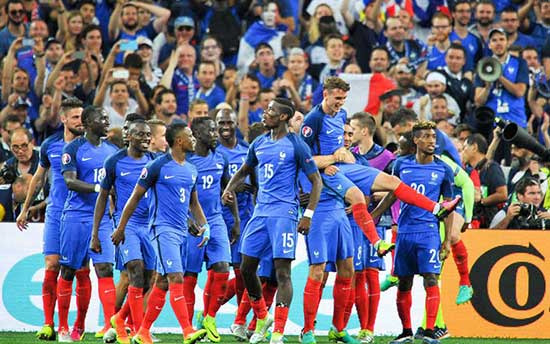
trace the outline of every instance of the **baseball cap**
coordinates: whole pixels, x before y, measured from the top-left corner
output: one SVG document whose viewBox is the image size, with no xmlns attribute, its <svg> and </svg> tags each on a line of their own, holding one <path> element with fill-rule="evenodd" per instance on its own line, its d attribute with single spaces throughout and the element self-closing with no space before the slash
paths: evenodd
<svg viewBox="0 0 550 344">
<path fill-rule="evenodd" d="M 426 83 L 437 82 L 439 82 L 443 84 L 446 84 L 446 76 L 440 72 L 434 71 L 428 74 L 426 78 Z"/>
<path fill-rule="evenodd" d="M 195 27 L 195 24 L 194 19 L 188 16 L 180 16 L 175 19 L 174 26 L 176 28 L 183 26 L 190 27 Z"/>
<path fill-rule="evenodd" d="M 498 33 L 500 33 L 506 36 L 507 36 L 506 32 L 501 28 L 494 28 L 490 30 L 488 36 L 488 40 L 490 40 L 493 34 Z"/>
<path fill-rule="evenodd" d="M 153 48 L 153 44 L 151 40 L 148 38 L 144 36 L 139 36 L 136 41 L 137 41 L 137 43 L 138 47 L 142 45 L 146 45 L 150 47 L 151 48 Z"/>
<path fill-rule="evenodd" d="M 48 38 L 48 39 L 45 44 L 45 49 L 49 49 L 47 48 L 52 44 L 60 44 L 61 46 L 61 42 L 56 39 L 52 37 Z"/>
</svg>

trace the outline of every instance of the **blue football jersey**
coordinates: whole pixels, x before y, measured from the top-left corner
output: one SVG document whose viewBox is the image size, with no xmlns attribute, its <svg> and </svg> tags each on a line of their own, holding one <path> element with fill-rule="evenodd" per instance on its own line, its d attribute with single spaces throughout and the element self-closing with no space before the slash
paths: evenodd
<svg viewBox="0 0 550 344">
<path fill-rule="evenodd" d="M 63 148 L 65 144 L 63 132 L 57 132 L 49 137 L 41 144 L 39 163 L 42 168 L 46 169 L 51 168 L 50 189 L 46 211 L 62 211 L 68 194 L 68 190 L 61 172 L 61 159 Z"/>
<path fill-rule="evenodd" d="M 64 146 L 63 151 L 61 172 L 73 171 L 77 173 L 77 178 L 84 182 L 92 184 L 99 184 L 105 176 L 105 170 L 102 165 L 107 158 L 119 149 L 107 141 L 102 140 L 99 146 L 92 145 L 85 137 L 79 137 Z M 97 197 L 97 193 L 80 193 L 69 189 L 64 208 L 64 213 L 73 213 L 73 216 L 77 216 L 89 220 L 93 219 L 94 210 Z M 108 215 L 108 207 L 105 214 Z"/>
<path fill-rule="evenodd" d="M 342 109 L 333 116 L 325 114 L 322 108 L 322 104 L 319 104 L 312 109 L 305 117 L 301 130 L 301 138 L 310 146 L 313 155 L 330 155 L 343 146 L 344 125 L 346 121 L 347 115 L 346 111 Z"/>
<path fill-rule="evenodd" d="M 104 164 L 105 172 L 105 177 L 101 182 L 101 187 L 106 190 L 111 190 L 114 186 L 115 194 L 115 205 L 114 216 L 116 223 L 118 223 L 125 205 L 132 193 L 144 167 L 150 161 L 154 159 L 152 153 L 147 153 L 139 159 L 135 159 L 127 155 L 129 149 L 125 148 L 118 151 L 107 159 Z M 148 222 L 148 193 L 140 201 L 130 220 L 139 223 L 140 225 Z"/>
<path fill-rule="evenodd" d="M 220 144 L 217 146 L 216 151 L 220 152 L 226 157 L 228 164 L 228 168 L 229 178 L 233 177 L 238 170 L 245 162 L 249 146 L 245 141 L 238 141 L 236 146 L 232 149 L 230 149 Z M 251 214 L 254 206 L 252 200 L 252 194 L 245 192 L 241 193 L 237 193 L 237 199 L 240 217 L 244 219 L 249 217 Z M 232 218 L 231 210 L 228 206 L 223 206 L 223 215 L 225 220 Z M 249 179 L 248 177 L 246 183 L 250 183 Z"/>
<path fill-rule="evenodd" d="M 409 155 L 396 159 L 393 169 L 393 174 L 400 178 L 404 183 L 435 202 L 438 202 L 441 196 L 452 198 L 453 196 L 454 175 L 452 169 L 444 162 L 437 157 L 434 157 L 434 161 L 428 164 L 421 164 L 417 162 L 415 155 Z M 398 223 L 398 233 L 421 232 L 435 230 L 439 230 L 437 225 L 438 221 L 432 213 L 415 206 L 402 202 Z"/>
<path fill-rule="evenodd" d="M 186 161 L 182 164 L 177 163 L 169 152 L 148 163 L 143 169 L 138 182 L 139 185 L 148 190 L 149 202 L 150 225 L 164 228 L 168 227 L 173 231 L 182 232 L 186 236 L 189 205 L 191 193 L 195 190 L 197 178 L 197 170 L 192 164 Z"/>
<path fill-rule="evenodd" d="M 307 175 L 317 172 L 317 168 L 314 162 L 309 148 L 299 137 L 291 133 L 278 140 L 271 140 L 270 132 L 258 137 L 251 145 L 248 151 L 246 163 L 249 167 L 256 168 L 259 188 L 254 212 L 254 216 L 278 216 L 296 219 L 298 214 L 299 197 L 298 182 L 298 173 L 300 169 Z"/>
<path fill-rule="evenodd" d="M 196 154 L 187 154 L 187 161 L 194 165 L 197 171 L 197 191 L 200 204 L 207 219 L 222 214 L 221 196 L 222 188 L 222 180 L 224 176 L 228 179 L 228 164 L 226 159 L 220 152 L 215 151 L 209 153 L 205 158 Z"/>
</svg>

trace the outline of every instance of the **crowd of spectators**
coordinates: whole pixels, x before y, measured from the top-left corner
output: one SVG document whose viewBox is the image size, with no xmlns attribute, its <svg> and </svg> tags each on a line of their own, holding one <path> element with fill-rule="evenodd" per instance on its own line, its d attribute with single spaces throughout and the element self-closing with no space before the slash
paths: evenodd
<svg viewBox="0 0 550 344">
<path fill-rule="evenodd" d="M 428 119 L 437 123 L 439 151 L 460 162 L 471 176 L 477 188 L 475 214 L 471 227 L 509 227 L 522 221 L 512 221 L 520 212 L 518 203 L 533 203 L 542 217 L 546 216 L 544 209 L 550 208 L 550 195 L 547 191 L 548 164 L 531 152 L 500 140 L 501 128 L 494 128 L 493 117 L 517 123 L 545 146 L 550 147 L 550 88 L 546 78 L 550 70 L 550 0 L 419 1 L 415 0 L 140 0 L 2 0 L 0 4 L 0 55 L 1 63 L 0 162 L 0 220 L 14 221 L 31 176 L 37 169 L 40 145 L 45 138 L 62 129 L 58 113 L 62 99 L 76 97 L 87 105 L 102 106 L 109 115 L 111 126 L 108 139 L 121 145 L 121 127 L 127 114 L 135 113 L 170 124 L 179 121 L 189 123 L 196 117 L 211 116 L 220 108 L 231 108 L 238 114 L 239 136 L 245 140 L 259 130 L 263 111 L 275 96 L 291 98 L 299 111 L 291 122 L 293 131 L 299 131 L 304 115 L 322 100 L 322 83 L 329 76 L 348 74 L 366 74 L 374 81 L 364 107 L 377 121 L 375 141 L 395 151 L 400 136 L 408 131 L 417 119 Z M 502 74 L 494 83 L 482 80 L 478 72 L 479 61 L 488 56 L 494 57 L 502 67 Z M 34 221 L 41 221 L 49 192 L 45 186 L 31 210 Z M 488 119 L 480 115 L 480 108 L 491 114 Z M 538 197 L 526 196 L 529 192 L 537 193 Z"/>
</svg>

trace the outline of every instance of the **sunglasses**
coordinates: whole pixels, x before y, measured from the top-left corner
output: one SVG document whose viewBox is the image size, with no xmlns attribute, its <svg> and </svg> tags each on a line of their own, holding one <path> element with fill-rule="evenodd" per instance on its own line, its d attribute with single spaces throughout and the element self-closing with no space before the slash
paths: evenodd
<svg viewBox="0 0 550 344">
<path fill-rule="evenodd" d="M 186 26 L 180 26 L 176 29 L 179 31 L 190 31 L 194 30 L 194 27 Z"/>
<path fill-rule="evenodd" d="M 23 10 L 11 10 L 9 13 L 12 15 L 22 15 L 26 12 Z"/>
</svg>

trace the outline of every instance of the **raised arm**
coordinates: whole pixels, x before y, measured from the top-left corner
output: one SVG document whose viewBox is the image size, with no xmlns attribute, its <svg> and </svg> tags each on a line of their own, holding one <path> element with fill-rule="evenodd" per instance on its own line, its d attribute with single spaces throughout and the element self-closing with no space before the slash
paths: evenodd
<svg viewBox="0 0 550 344">
<path fill-rule="evenodd" d="M 133 2 L 136 6 L 152 13 L 156 18 L 153 23 L 154 28 L 157 33 L 161 32 L 164 26 L 167 24 L 171 14 L 171 10 L 152 4 L 150 4 L 139 1 Z"/>
</svg>

